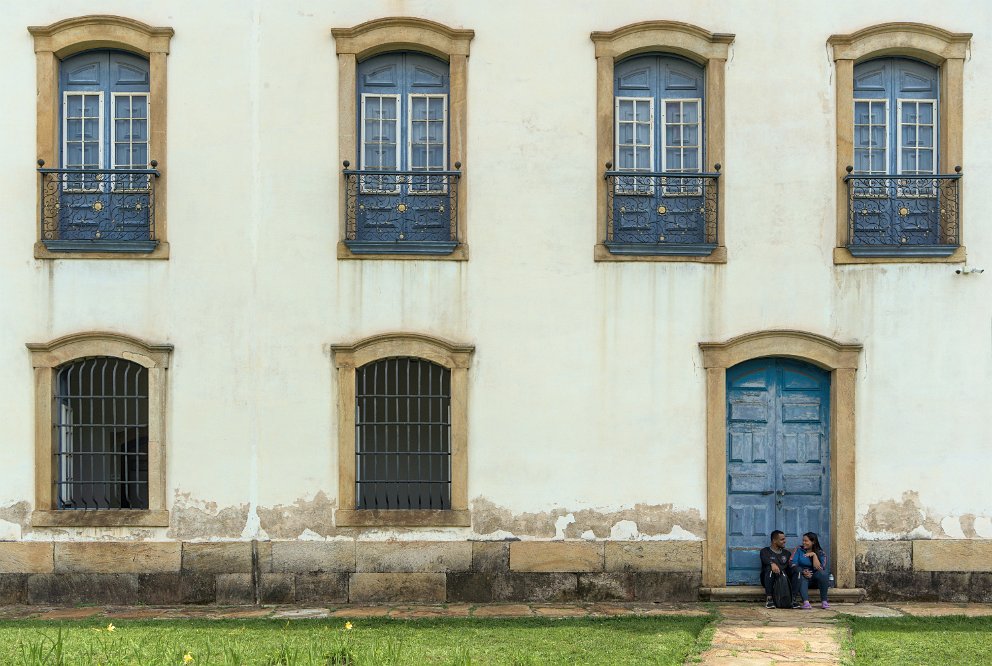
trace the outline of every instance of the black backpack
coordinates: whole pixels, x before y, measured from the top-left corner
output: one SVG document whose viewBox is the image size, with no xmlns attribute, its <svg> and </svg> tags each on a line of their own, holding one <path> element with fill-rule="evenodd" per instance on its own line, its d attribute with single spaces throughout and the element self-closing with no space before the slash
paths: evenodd
<svg viewBox="0 0 992 666">
<path fill-rule="evenodd" d="M 770 574 L 773 578 L 773 603 L 776 608 L 791 609 L 792 605 L 791 591 L 787 577 L 783 574 L 777 574 L 770 572 Z"/>
</svg>

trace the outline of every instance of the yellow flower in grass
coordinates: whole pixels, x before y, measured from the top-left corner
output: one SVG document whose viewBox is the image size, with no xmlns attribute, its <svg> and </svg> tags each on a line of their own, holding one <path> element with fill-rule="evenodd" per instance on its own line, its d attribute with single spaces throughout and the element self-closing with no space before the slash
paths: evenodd
<svg viewBox="0 0 992 666">
<path fill-rule="evenodd" d="M 345 625 L 344 624 L 346 630 L 350 630 L 354 627 L 353 626 L 351 622 L 346 622 Z"/>
<path fill-rule="evenodd" d="M 106 631 L 111 632 L 115 631 L 115 627 L 112 623 L 108 624 Z"/>
<path fill-rule="evenodd" d="M 194 660 L 193 656 L 189 653 L 187 652 L 183 657 L 182 659 L 184 664 L 188 664 L 194 661 Z"/>
</svg>

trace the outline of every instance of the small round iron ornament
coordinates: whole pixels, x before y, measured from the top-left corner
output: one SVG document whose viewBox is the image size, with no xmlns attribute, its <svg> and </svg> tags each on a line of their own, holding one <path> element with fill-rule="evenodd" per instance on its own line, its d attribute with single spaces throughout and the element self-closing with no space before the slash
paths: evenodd
<svg viewBox="0 0 992 666">
<path fill-rule="evenodd" d="M 908 216 L 909 212 L 908 208 L 904 207 L 901 207 L 898 212 L 900 216 L 904 217 Z"/>
<path fill-rule="evenodd" d="M 102 210 L 103 206 L 102 202 L 98 201 L 91 206 L 93 210 L 98 212 Z"/>
<path fill-rule="evenodd" d="M 406 204 L 401 203 L 397 205 L 397 210 L 401 213 L 406 212 L 407 208 Z"/>
<path fill-rule="evenodd" d="M 659 205 L 661 206 L 658 206 L 657 211 L 659 215 L 665 215 L 667 212 L 667 207 L 663 205 Z"/>
</svg>

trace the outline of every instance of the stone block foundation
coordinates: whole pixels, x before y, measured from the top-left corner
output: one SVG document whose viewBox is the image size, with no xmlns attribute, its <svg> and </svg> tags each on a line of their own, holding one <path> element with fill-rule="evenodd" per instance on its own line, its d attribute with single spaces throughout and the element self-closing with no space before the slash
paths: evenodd
<svg viewBox="0 0 992 666">
<path fill-rule="evenodd" d="M 666 602 L 696 601 L 699 597 L 704 543 L 696 541 L 341 541 L 148 542 L 0 542 L 0 605 L 23 604 L 71 605 L 80 604 L 134 605 L 139 604 L 296 604 L 317 605 L 392 602 L 452 603 L 617 601 Z M 858 541 L 856 556 L 857 585 L 866 589 L 868 599 L 964 602 L 992 602 L 992 540 Z"/>
</svg>

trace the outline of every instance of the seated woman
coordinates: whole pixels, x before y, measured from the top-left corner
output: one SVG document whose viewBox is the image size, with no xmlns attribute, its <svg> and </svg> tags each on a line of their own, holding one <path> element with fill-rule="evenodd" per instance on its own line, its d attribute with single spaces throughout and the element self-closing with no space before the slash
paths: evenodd
<svg viewBox="0 0 992 666">
<path fill-rule="evenodd" d="M 817 534 L 812 532 L 808 532 L 803 535 L 801 546 L 797 547 L 790 562 L 799 568 L 799 588 L 803 609 L 810 609 L 811 605 L 809 601 L 808 590 L 810 582 L 816 583 L 820 592 L 821 606 L 824 610 L 829 608 L 828 597 L 829 575 L 827 569 L 827 557 L 820 545 Z"/>
</svg>

